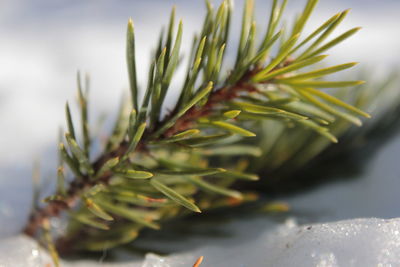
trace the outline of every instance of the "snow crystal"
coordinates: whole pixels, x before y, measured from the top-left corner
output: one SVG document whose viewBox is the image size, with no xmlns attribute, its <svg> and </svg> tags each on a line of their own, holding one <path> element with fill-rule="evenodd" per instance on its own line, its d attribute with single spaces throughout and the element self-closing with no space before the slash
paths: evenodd
<svg viewBox="0 0 400 267">
<path fill-rule="evenodd" d="M 299 227 L 297 231 L 288 233 L 287 236 L 277 241 L 280 243 L 287 241 L 286 245 L 287 249 L 278 253 L 282 256 L 275 259 L 270 266 L 399 266 L 400 262 L 400 236 L 395 234 L 400 228 L 400 219 L 385 220 L 372 218 L 370 219 L 359 219 L 330 223 L 312 225 Z"/>
<path fill-rule="evenodd" d="M 146 255 L 145 261 L 142 266 L 143 267 L 171 267 L 174 265 L 170 265 L 168 262 L 170 261 L 165 258 L 159 256 L 155 254 L 150 253 Z"/>
</svg>

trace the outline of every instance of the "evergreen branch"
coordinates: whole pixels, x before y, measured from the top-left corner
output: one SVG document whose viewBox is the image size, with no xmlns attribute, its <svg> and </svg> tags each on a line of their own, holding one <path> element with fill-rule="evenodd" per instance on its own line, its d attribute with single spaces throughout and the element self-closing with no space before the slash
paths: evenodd
<svg viewBox="0 0 400 267">
<path fill-rule="evenodd" d="M 400 96 L 397 89 L 398 75 L 392 75 L 383 83 L 373 83 L 366 86 L 357 87 L 348 92 L 340 91 L 336 92 L 335 99 L 348 99 L 356 108 L 368 110 L 373 115 L 373 119 L 367 122 L 361 129 L 355 128 L 345 119 L 340 119 L 329 125 L 330 131 L 340 138 L 340 145 L 333 145 L 324 138 L 305 129 L 299 129 L 295 127 L 290 130 L 283 131 L 283 126 L 278 122 L 264 121 L 260 131 L 269 130 L 270 140 L 259 140 L 251 145 L 258 145 L 263 152 L 262 156 L 252 159 L 249 167 L 249 171 L 257 171 L 261 177 L 270 177 L 253 186 L 261 188 L 272 194 L 284 194 L 304 189 L 316 184 L 328 181 L 333 178 L 359 177 L 355 173 L 361 172 L 367 161 L 379 147 L 398 131 L 399 125 Z M 246 189 L 252 189 L 251 185 Z"/>
<path fill-rule="evenodd" d="M 47 205 L 34 209 L 23 232 L 34 237 L 45 222 L 65 211 L 70 213 L 71 219 L 65 236 L 58 241 L 58 249 L 64 251 L 73 249 L 96 250 L 112 247 L 132 241 L 143 227 L 159 229 L 157 222 L 184 215 L 189 211 L 201 212 L 201 210 L 233 205 L 255 198 L 244 192 L 240 193 L 231 188 L 237 180 L 257 180 L 258 176 L 247 172 L 245 166 L 234 164 L 234 160 L 224 161 L 217 167 L 211 160 L 216 155 L 223 155 L 227 158 L 240 155 L 263 158 L 269 149 L 260 151 L 249 145 L 239 145 L 247 139 L 254 139 L 257 126 L 266 121 L 278 121 L 285 125 L 277 135 L 286 133 L 294 125 L 300 125 L 333 142 L 338 141 L 329 127 L 341 118 L 359 125 L 361 121 L 358 116 L 370 117 L 366 113 L 317 89 L 356 86 L 362 81 L 321 81 L 321 77 L 352 67 L 354 63 L 345 64 L 327 68 L 319 68 L 315 65 L 325 58 L 321 53 L 353 34 L 357 30 L 351 30 L 327 43 L 322 44 L 348 12 L 343 12 L 331 18 L 298 44 L 303 30 L 316 4 L 317 0 L 309 0 L 287 40 L 282 34 L 284 29 L 277 30 L 287 2 L 273 1 L 271 15 L 266 32 L 259 45 L 255 36 L 257 27 L 253 20 L 254 3 L 250 0 L 246 1 L 236 59 L 233 69 L 225 76 L 225 54 L 228 38 L 232 8 L 230 1 L 225 0 L 216 10 L 207 2 L 207 13 L 200 36 L 194 39 L 188 69 L 178 102 L 168 115 L 161 117 L 161 111 L 180 61 L 183 26 L 181 21 L 174 35 L 175 8 L 172 12 L 166 36 L 162 33 L 149 70 L 148 82 L 142 103 L 138 103 L 137 94 L 139 89 L 136 76 L 135 45 L 133 22 L 128 21 L 127 40 L 127 57 L 132 109 L 127 117 L 122 106 L 113 131 L 102 154 L 94 162 L 90 162 L 90 139 L 87 109 L 87 95 L 83 92 L 78 75 L 78 93 L 81 113 L 82 147 L 77 140 L 76 133 L 68 104 L 66 108 L 68 131 L 65 136 L 68 147 L 61 143 L 60 148 L 61 159 L 58 178 L 59 188 L 56 195 L 47 199 Z M 76 177 L 65 187 L 63 166 L 64 161 Z M 278 46 L 277 54 L 269 56 L 272 46 Z M 319 35 L 317 40 L 307 48 L 303 48 L 308 42 Z M 75 244 L 77 236 L 85 238 L 85 242 Z M 263 136 L 275 130 L 268 127 Z M 302 48 L 306 49 L 298 56 L 294 55 Z M 304 72 L 300 71 L 306 67 L 312 68 Z"/>
</svg>

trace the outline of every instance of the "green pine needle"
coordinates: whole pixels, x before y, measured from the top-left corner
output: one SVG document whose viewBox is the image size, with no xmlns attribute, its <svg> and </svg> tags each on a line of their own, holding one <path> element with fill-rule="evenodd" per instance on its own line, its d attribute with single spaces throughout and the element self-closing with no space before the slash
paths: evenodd
<svg viewBox="0 0 400 267">
<path fill-rule="evenodd" d="M 290 19 L 283 14 L 288 1 L 273 0 L 266 29 L 254 22 L 254 0 L 245 1 L 238 40 L 231 41 L 232 2 L 224 0 L 216 10 L 206 1 L 206 14 L 201 28 L 191 43 L 191 51 L 182 51 L 183 33 L 183 21 L 175 25 L 177 11 L 173 8 L 166 30 L 161 32 L 151 59 L 147 85 L 143 88 L 138 85 L 135 34 L 132 19 L 128 21 L 126 36 L 126 56 L 131 99 L 122 102 L 114 127 L 104 143 L 104 149 L 93 162 L 90 152 L 96 137 L 91 135 L 88 110 L 88 79 L 84 89 L 78 72 L 79 123 L 74 121 L 68 103 L 65 108 L 67 126 L 66 141 L 60 139 L 57 179 L 57 193 L 47 199 L 46 207 L 35 207 L 25 232 L 35 237 L 40 226 L 53 215 L 47 210 L 67 211 L 70 216 L 69 225 L 63 238 L 77 250 L 97 251 L 128 243 L 135 239 L 142 228 L 160 229 L 161 222 L 188 214 L 188 210 L 199 213 L 203 210 L 226 207 L 256 199 L 254 193 L 240 192 L 240 184 L 268 181 L 270 177 L 256 174 L 267 168 L 266 173 L 278 174 L 283 170 L 288 171 L 304 165 L 347 131 L 350 123 L 360 126 L 363 122 L 359 117 L 371 117 L 361 107 L 351 105 L 371 101 L 354 89 L 364 82 L 356 80 L 326 80 L 327 76 L 352 68 L 357 63 L 349 63 L 323 68 L 318 64 L 327 57 L 323 53 L 356 33 L 361 28 L 353 28 L 334 38 L 332 34 L 348 14 L 348 9 L 335 15 L 304 37 L 303 33 L 318 1 L 308 0 L 303 11 L 295 20 L 291 31 L 286 31 L 281 22 Z M 167 97 L 175 88 L 171 83 L 179 78 L 178 69 L 184 54 L 189 55 L 187 68 L 174 106 L 168 108 Z M 225 59 L 236 46 L 236 58 L 232 61 Z M 343 98 L 336 92 L 338 88 L 350 93 L 348 98 Z M 140 103 L 138 96 L 141 92 L 144 96 Z M 74 237 L 83 240 L 76 245 Z M 327 93 L 323 88 L 333 88 Z M 77 125 L 81 126 L 78 134 Z"/>
</svg>

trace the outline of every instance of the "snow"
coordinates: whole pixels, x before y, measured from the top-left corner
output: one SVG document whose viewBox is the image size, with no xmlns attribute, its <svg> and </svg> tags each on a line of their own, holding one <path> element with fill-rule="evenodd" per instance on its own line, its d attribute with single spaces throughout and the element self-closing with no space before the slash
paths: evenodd
<svg viewBox="0 0 400 267">
<path fill-rule="evenodd" d="M 194 252 L 205 255 L 204 266 L 244 266 L 248 267 L 255 266 L 280 266 L 284 267 L 297 266 L 314 266 L 318 267 L 327 266 L 395 266 L 400 263 L 400 219 L 388 220 L 372 218 L 368 219 L 358 219 L 320 224 L 298 226 L 290 220 L 285 224 L 265 229 L 258 239 L 244 246 L 240 243 L 229 248 L 229 253 L 214 247 L 205 247 Z M 157 262 L 152 257 L 152 265 L 144 265 L 148 267 L 190 266 L 193 261 L 187 261 L 181 264 L 163 259 Z"/>
<path fill-rule="evenodd" d="M 400 219 L 386 220 L 372 218 L 370 219 L 359 219 L 344 221 L 333 223 L 319 224 L 295 228 L 286 235 L 279 239 L 279 244 L 275 247 L 276 253 L 275 260 L 272 260 L 271 266 L 388 266 L 400 264 L 399 254 L 400 255 Z M 287 250 L 284 249 L 283 244 L 285 244 Z"/>
<path fill-rule="evenodd" d="M 3 267 L 42 267 L 52 263 L 51 259 L 48 256 L 45 252 L 43 254 L 42 250 L 35 241 L 25 236 L 20 235 L 0 240 L 0 266 Z"/>
<path fill-rule="evenodd" d="M 284 267 L 297 266 L 301 267 L 312 266 L 319 267 L 328 266 L 332 267 L 339 266 L 396 266 L 400 264 L 400 219 L 391 219 L 387 220 L 374 218 L 364 219 L 357 219 L 328 223 L 299 225 L 292 219 L 287 220 L 284 224 L 270 222 L 260 218 L 247 222 L 239 222 L 244 226 L 260 230 L 260 223 L 265 222 L 264 227 L 257 238 L 248 241 L 241 239 L 244 243 L 238 242 L 222 247 L 214 244 L 183 253 L 179 253 L 166 257 L 162 257 L 148 253 L 142 265 L 139 261 L 127 263 L 106 264 L 102 266 L 137 267 L 183 267 L 191 266 L 200 254 L 206 257 L 201 267 L 214 266 L 251 267 L 264 266 L 279 266 Z M 51 262 L 48 256 L 31 239 L 21 236 L 0 241 L 0 266 L 46 266 L 45 264 Z M 77 264 L 63 263 L 63 266 L 98 266 L 100 262 L 82 262 Z"/>
</svg>

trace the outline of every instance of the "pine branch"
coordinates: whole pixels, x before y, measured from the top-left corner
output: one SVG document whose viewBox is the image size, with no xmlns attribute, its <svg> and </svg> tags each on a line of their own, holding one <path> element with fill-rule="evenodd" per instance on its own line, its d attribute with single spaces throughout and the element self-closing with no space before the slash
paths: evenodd
<svg viewBox="0 0 400 267">
<path fill-rule="evenodd" d="M 271 195 L 286 194 L 306 189 L 321 183 L 325 183 L 334 179 L 346 179 L 358 177 L 368 164 L 369 159 L 373 157 L 379 148 L 398 132 L 400 124 L 399 114 L 400 110 L 400 96 L 397 89 L 398 77 L 397 72 L 393 72 L 383 82 L 371 82 L 366 86 L 358 87 L 346 92 L 337 92 L 338 97 L 348 99 L 353 105 L 366 110 L 373 115 L 373 119 L 368 121 L 361 129 L 354 127 L 345 120 L 339 120 L 330 126 L 330 131 L 340 138 L 340 145 L 333 145 L 320 137 L 306 130 L 292 129 L 292 133 L 286 131 L 286 135 L 278 140 L 272 138 L 275 143 L 275 149 L 269 149 L 267 143 L 260 141 L 259 145 L 265 154 L 251 161 L 250 170 L 258 172 L 261 177 L 270 177 L 252 185 L 246 185 L 247 189 L 255 187 L 262 188 Z M 372 77 L 371 73 L 362 75 L 366 77 Z M 286 155 L 285 159 L 278 155 Z M 298 148 L 293 144 L 299 144 Z"/>
<path fill-rule="evenodd" d="M 308 1 L 302 14 L 295 22 L 292 32 L 285 38 L 283 34 L 284 29 L 277 30 L 287 1 L 273 1 L 269 23 L 264 36 L 259 43 L 256 38 L 257 27 L 253 20 L 253 0 L 245 3 L 236 61 L 226 76 L 225 56 L 232 10 L 231 2 L 224 0 L 216 11 L 207 2 L 207 13 L 200 36 L 194 38 L 186 75 L 177 104 L 167 116 L 161 116 L 167 93 L 171 88 L 171 82 L 180 63 L 183 27 L 181 21 L 175 34 L 175 13 L 173 9 L 166 36 L 162 33 L 149 70 L 149 77 L 143 100 L 139 104 L 135 56 L 135 42 L 133 22 L 129 19 L 127 34 L 127 57 L 132 109 L 127 116 L 123 107 L 103 152 L 96 160 L 91 161 L 90 145 L 92 141 L 88 125 L 87 104 L 87 94 L 82 89 L 78 75 L 78 91 L 81 115 L 82 139 L 78 137 L 68 104 L 66 110 L 68 131 L 60 147 L 60 161 L 57 193 L 53 196 L 46 198 L 47 204 L 34 210 L 23 232 L 31 236 L 38 236 L 43 225 L 47 225 L 50 218 L 59 216 L 63 212 L 69 212 L 69 226 L 64 237 L 57 242 L 59 250 L 102 250 L 132 241 L 143 227 L 156 229 L 160 227 L 157 222 L 184 215 L 191 211 L 198 212 L 202 210 L 235 205 L 255 198 L 254 194 L 245 192 L 241 193 L 231 188 L 239 180 L 257 180 L 258 176 L 246 172 L 247 162 L 238 163 L 231 158 L 239 155 L 264 156 L 267 150 L 243 144 L 255 136 L 259 126 L 266 122 L 277 121 L 283 125 L 281 133 L 285 134 L 294 126 L 299 129 L 307 128 L 330 142 L 338 142 L 329 127 L 339 119 L 361 126 L 360 116 L 369 117 L 367 113 L 328 94 L 319 88 L 338 88 L 359 85 L 362 81 L 322 81 L 322 77 L 353 67 L 355 62 L 321 69 L 316 65 L 327 56 L 320 54 L 357 32 L 357 27 L 325 43 L 326 39 L 349 12 L 345 11 L 332 17 L 300 42 L 302 32 L 317 2 L 313 0 Z M 74 177 L 66 187 L 64 165 L 68 166 Z M 268 127 L 262 134 L 264 142 L 271 142 L 270 134 L 276 129 Z M 214 159 L 218 154 L 221 165 L 216 165 Z M 271 55 L 275 47 L 277 52 Z"/>
</svg>

